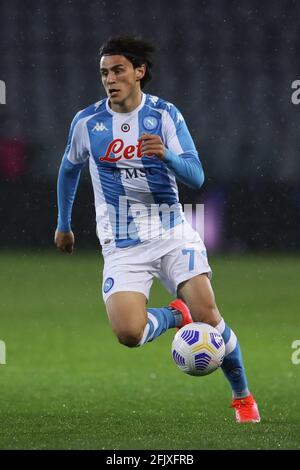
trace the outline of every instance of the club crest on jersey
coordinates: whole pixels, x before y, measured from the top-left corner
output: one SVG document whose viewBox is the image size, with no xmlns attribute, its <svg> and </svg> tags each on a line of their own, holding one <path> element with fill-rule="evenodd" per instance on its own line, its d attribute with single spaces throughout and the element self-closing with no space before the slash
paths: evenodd
<svg viewBox="0 0 300 470">
<path fill-rule="evenodd" d="M 123 125 L 122 123 L 121 130 L 124 132 L 129 132 L 130 128 L 129 124 L 125 123 Z"/>
<path fill-rule="evenodd" d="M 106 293 L 110 291 L 114 284 L 114 279 L 111 277 L 107 277 L 103 285 L 103 289 L 104 293 Z"/>
<path fill-rule="evenodd" d="M 158 121 L 156 117 L 152 116 L 148 116 L 143 119 L 143 123 L 144 127 L 148 130 L 153 130 L 157 127 L 158 123 Z"/>
</svg>

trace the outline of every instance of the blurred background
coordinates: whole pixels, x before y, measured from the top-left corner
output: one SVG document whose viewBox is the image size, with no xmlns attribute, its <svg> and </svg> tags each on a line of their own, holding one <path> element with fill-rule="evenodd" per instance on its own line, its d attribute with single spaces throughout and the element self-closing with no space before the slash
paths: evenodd
<svg viewBox="0 0 300 470">
<path fill-rule="evenodd" d="M 84 0 L 0 0 L 0 85 L 6 83 L 6 104 L 0 104 L 0 338 L 6 344 L 6 366 L 0 366 L 1 404 L 0 449 L 71 449 L 200 449 L 299 449 L 300 423 L 299 394 L 300 382 L 299 363 L 293 359 L 295 340 L 299 340 L 300 202 L 300 106 L 292 103 L 293 82 L 300 79 L 300 1 L 230 0 L 172 0 Z M 143 348 L 121 348 L 109 326 L 101 296 L 102 260 L 96 235 L 93 193 L 87 167 L 83 171 L 73 211 L 73 228 L 76 235 L 76 256 L 66 258 L 54 249 L 53 238 L 57 217 L 56 180 L 71 121 L 77 111 L 105 97 L 99 78 L 98 49 L 111 34 L 142 34 L 157 45 L 154 79 L 144 90 L 174 103 L 182 112 L 195 141 L 206 173 L 205 185 L 197 192 L 180 185 L 181 202 L 205 205 L 205 240 L 214 274 L 213 285 L 219 308 L 241 342 L 249 381 L 259 404 L 263 419 L 259 428 L 237 428 L 229 405 L 230 391 L 219 370 L 200 383 L 181 373 L 172 361 L 170 347 L 174 334 L 171 330 Z M 149 301 L 150 306 L 169 305 L 170 294 L 155 280 Z"/>
<path fill-rule="evenodd" d="M 300 249 L 300 107 L 291 102 L 292 82 L 300 78 L 299 59 L 300 37 L 299 33 L 300 3 L 295 1 L 275 1 L 270 5 L 259 0 L 237 1 L 173 0 L 172 5 L 158 0 L 146 1 L 129 0 L 115 1 L 89 0 L 39 1 L 1 0 L 0 5 L 0 79 L 6 83 L 6 104 L 0 105 L 0 248 L 51 247 L 56 223 L 56 177 L 66 142 L 70 122 L 77 111 L 105 96 L 100 83 L 97 56 L 100 45 L 108 36 L 118 34 L 140 34 L 155 43 L 157 48 L 154 78 L 145 90 L 176 104 L 184 116 L 197 146 L 206 174 L 205 186 L 195 193 L 180 185 L 182 203 L 205 203 L 206 243 L 211 252 L 237 251 L 291 251 Z M 87 168 L 83 172 L 74 209 L 73 227 L 77 234 L 77 244 L 82 247 L 98 246 L 95 230 L 93 196 Z"/>
</svg>

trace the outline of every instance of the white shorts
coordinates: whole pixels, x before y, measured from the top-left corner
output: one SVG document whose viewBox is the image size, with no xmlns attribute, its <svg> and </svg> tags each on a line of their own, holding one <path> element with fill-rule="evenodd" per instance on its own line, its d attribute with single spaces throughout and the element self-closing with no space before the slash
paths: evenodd
<svg viewBox="0 0 300 470">
<path fill-rule="evenodd" d="M 177 293 L 177 288 L 180 283 L 189 279 L 197 275 L 207 273 L 211 278 L 211 269 L 208 263 L 205 245 L 199 235 L 190 225 L 186 220 L 182 224 L 178 225 L 170 231 L 171 236 L 166 239 L 159 238 L 145 241 L 139 244 L 130 247 L 122 248 L 115 248 L 110 252 L 104 256 L 104 262 L 102 292 L 105 303 L 111 294 L 122 291 L 134 291 L 143 293 L 148 300 L 152 284 L 154 278 L 159 278 L 162 283 L 171 294 L 176 297 Z"/>
</svg>

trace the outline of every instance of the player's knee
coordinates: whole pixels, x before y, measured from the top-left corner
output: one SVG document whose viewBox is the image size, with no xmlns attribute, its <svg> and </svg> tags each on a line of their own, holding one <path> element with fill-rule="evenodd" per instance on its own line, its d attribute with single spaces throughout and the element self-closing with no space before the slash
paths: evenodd
<svg viewBox="0 0 300 470">
<path fill-rule="evenodd" d="M 210 325 L 214 327 L 220 322 L 221 318 L 220 314 L 217 307 L 214 302 L 208 302 L 208 303 L 201 305 L 199 305 L 193 315 L 194 320 L 209 324 Z"/>
<path fill-rule="evenodd" d="M 143 334 L 143 331 L 137 330 L 125 330 L 121 331 L 118 331 L 117 334 L 118 341 L 123 345 L 132 348 L 132 347 L 136 347 L 138 346 Z"/>
</svg>

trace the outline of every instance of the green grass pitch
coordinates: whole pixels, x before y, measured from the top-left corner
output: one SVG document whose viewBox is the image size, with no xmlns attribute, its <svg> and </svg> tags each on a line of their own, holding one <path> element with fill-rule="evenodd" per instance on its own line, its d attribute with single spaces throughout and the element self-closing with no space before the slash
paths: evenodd
<svg viewBox="0 0 300 470">
<path fill-rule="evenodd" d="M 300 339 L 299 316 L 300 294 L 299 283 L 300 257 L 264 256 L 244 256 L 212 257 L 210 261 L 214 271 L 213 285 L 219 307 L 228 323 L 234 329 L 241 343 L 250 386 L 259 403 L 262 419 L 260 424 L 236 425 L 230 403 L 230 389 L 220 369 L 208 377 L 191 377 L 182 373 L 171 360 L 170 347 L 174 331 L 170 331 L 153 342 L 141 348 L 131 349 L 119 345 L 109 327 L 101 295 L 101 255 L 77 251 L 72 257 L 51 253 L 0 253 L 0 281 L 1 285 L 0 308 L 0 339 L 6 343 L 6 364 L 0 366 L 0 449 L 7 449 L 289 449 L 300 448 L 300 365 L 292 365 L 292 341 Z M 171 300 L 169 295 L 156 281 L 153 286 L 150 301 L 151 306 L 164 306 Z"/>
</svg>

